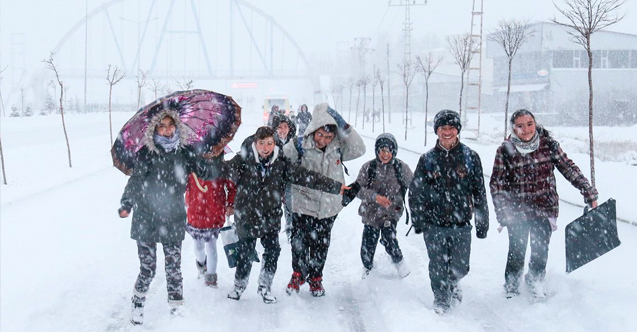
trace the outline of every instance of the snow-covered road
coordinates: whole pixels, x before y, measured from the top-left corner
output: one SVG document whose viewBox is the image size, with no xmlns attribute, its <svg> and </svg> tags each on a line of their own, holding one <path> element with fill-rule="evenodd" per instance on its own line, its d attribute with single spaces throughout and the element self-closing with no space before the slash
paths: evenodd
<svg viewBox="0 0 637 332">
<path fill-rule="evenodd" d="M 48 139 L 46 144 L 9 145 L 22 137 L 11 136 L 30 129 L 28 121 L 9 123 L 26 130 L 4 131 L 7 121 L 3 121 L 3 145 L 12 155 L 8 172 L 11 184 L 2 188 L 0 272 L 1 284 L 0 331 L 193 331 L 417 331 L 618 331 L 637 330 L 637 320 L 632 313 L 637 292 L 637 281 L 634 254 L 637 250 L 637 228 L 623 223 L 618 224 L 622 245 L 598 260 L 570 274 L 565 274 L 563 225 L 582 214 L 579 208 L 562 203 L 559 229 L 552 238 L 547 276 L 548 301 L 533 304 L 526 295 L 508 301 L 501 295 L 508 237 L 497 232 L 494 214 L 491 209 L 491 229 L 486 240 L 472 239 L 471 273 L 462 281 L 464 303 L 448 315 L 440 317 L 431 310 L 433 300 L 427 269 L 428 259 L 422 237 L 414 234 L 404 237 L 408 227 L 399 222 L 399 242 L 412 272 L 406 279 L 400 279 L 382 247 L 377 250 L 376 267 L 367 279 L 361 280 L 362 266 L 359 256 L 362 227 L 355 202 L 343 211 L 335 224 L 325 274 L 326 297 L 314 299 L 305 285 L 300 294 L 289 297 L 283 292 L 292 272 L 290 247 L 283 233 L 280 238 L 282 250 L 273 290 L 279 301 L 276 305 L 265 305 L 256 293 L 257 265 L 253 267 L 251 283 L 239 302 L 226 299 L 227 292 L 231 289 L 234 270 L 228 269 L 224 256 L 219 259 L 219 289 L 206 288 L 197 277 L 191 239 L 187 236 L 183 246 L 183 265 L 185 305 L 184 317 L 171 318 L 168 312 L 162 254 L 158 263 L 158 273 L 152 284 L 143 327 L 132 327 L 128 322 L 130 298 L 138 267 L 135 242 L 129 239 L 130 219 L 120 219 L 116 213 L 127 178 L 110 165 L 107 128 L 97 135 L 95 130 L 83 130 L 82 121 L 72 121 L 69 129 L 77 162 L 72 170 L 66 169 L 65 147 L 59 123 L 35 118 Z M 353 181 L 362 163 L 373 158 L 373 140 L 367 138 L 368 152 L 364 157 L 347 163 Z M 231 146 L 236 152 L 242 139 L 258 127 L 245 115 L 245 121 Z M 420 155 L 401 150 L 397 156 L 414 168 Z M 96 129 L 108 124 L 103 118 L 94 119 Z M 130 114 L 119 114 L 118 129 Z"/>
</svg>

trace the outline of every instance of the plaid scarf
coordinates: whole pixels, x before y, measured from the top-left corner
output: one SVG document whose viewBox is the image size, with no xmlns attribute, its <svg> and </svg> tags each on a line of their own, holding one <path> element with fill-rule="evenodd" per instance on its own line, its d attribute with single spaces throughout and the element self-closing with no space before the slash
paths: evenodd
<svg viewBox="0 0 637 332">
<path fill-rule="evenodd" d="M 524 155 L 525 154 L 531 153 L 538 149 L 540 141 L 540 136 L 536 130 L 535 134 L 532 139 L 526 142 L 522 141 L 513 130 L 510 137 L 510 140 L 513 144 L 518 152 Z"/>
</svg>

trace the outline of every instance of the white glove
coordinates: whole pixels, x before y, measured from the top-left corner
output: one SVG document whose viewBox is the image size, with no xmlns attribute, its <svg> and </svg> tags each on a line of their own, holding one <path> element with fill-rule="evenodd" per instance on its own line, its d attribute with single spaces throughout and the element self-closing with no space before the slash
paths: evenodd
<svg viewBox="0 0 637 332">
<path fill-rule="evenodd" d="M 555 218 L 548 218 L 551 228 L 553 232 L 557 230 L 558 226 L 557 225 L 557 219 Z"/>
</svg>

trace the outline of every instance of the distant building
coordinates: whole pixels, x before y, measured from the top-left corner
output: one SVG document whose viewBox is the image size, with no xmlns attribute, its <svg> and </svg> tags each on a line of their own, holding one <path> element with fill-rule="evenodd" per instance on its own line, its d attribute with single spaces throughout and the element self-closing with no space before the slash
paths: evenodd
<svg viewBox="0 0 637 332">
<path fill-rule="evenodd" d="M 524 107 L 541 115 L 544 122 L 584 125 L 588 123 L 588 80 L 587 76 L 588 60 L 586 52 L 582 46 L 573 42 L 565 27 L 546 22 L 532 24 L 533 35 L 520 49 L 513 59 L 509 111 Z M 593 51 L 593 74 L 595 125 L 603 125 L 632 124 L 637 123 L 637 35 L 605 31 L 600 31 L 593 34 L 591 44 Z M 500 45 L 488 39 L 486 47 L 487 58 L 493 59 L 493 90 L 495 105 L 504 105 L 507 87 L 508 61 Z"/>
</svg>

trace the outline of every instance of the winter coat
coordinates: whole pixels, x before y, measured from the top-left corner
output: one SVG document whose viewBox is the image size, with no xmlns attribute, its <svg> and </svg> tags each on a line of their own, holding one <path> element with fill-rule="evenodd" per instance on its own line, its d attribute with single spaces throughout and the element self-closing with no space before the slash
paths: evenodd
<svg viewBox="0 0 637 332">
<path fill-rule="evenodd" d="M 407 164 L 398 159 L 394 158 L 387 164 L 384 164 L 377 159 L 374 179 L 370 186 L 368 185 L 370 161 L 364 164 L 358 174 L 357 183 L 362 187 L 356 196 L 362 201 L 358 213 L 362 218 L 363 224 L 377 227 L 381 227 L 387 220 L 398 221 L 402 215 L 404 210 L 404 198 L 401 192 L 401 186 L 396 173 L 396 169 L 394 163 L 398 163 L 402 170 L 403 183 L 408 187 L 413 178 L 413 173 Z M 390 207 L 385 208 L 376 202 L 376 195 L 380 195 L 388 198 L 392 203 Z"/>
<path fill-rule="evenodd" d="M 320 104 L 314 109 L 313 118 L 305 132 L 302 143 L 303 155 L 301 159 L 301 166 L 310 170 L 314 171 L 344 184 L 344 174 L 342 162 L 355 159 L 365 154 L 365 145 L 362 139 L 351 126 L 344 130 L 339 129 L 335 138 L 325 147 L 324 151 L 315 147 L 313 133 L 318 129 L 329 124 L 336 125 L 335 121 L 327 112 L 327 104 Z M 337 215 L 343 207 L 341 203 L 343 197 L 338 194 L 332 194 L 292 184 L 292 195 L 291 210 L 296 213 L 307 215 L 320 219 L 328 218 Z M 284 146 L 284 154 L 294 161 L 298 161 L 299 157 L 295 139 Z"/>
<path fill-rule="evenodd" d="M 592 187 L 581 171 L 560 147 L 559 143 L 553 139 L 545 129 L 538 127 L 540 138 L 539 146 L 535 151 L 522 155 L 508 138 L 497 150 L 490 182 L 490 189 L 498 222 L 503 226 L 519 220 L 527 220 L 537 218 L 557 218 L 559 213 L 559 196 L 556 189 L 556 182 L 553 168 L 557 168 L 560 172 L 575 188 L 579 189 L 587 204 L 597 200 L 598 194 L 596 189 Z"/>
<path fill-rule="evenodd" d="M 187 222 L 194 227 L 201 229 L 214 229 L 223 227 L 225 220 L 225 207 L 234 207 L 234 200 L 236 192 L 236 187 L 232 181 L 225 179 L 219 179 L 211 181 L 207 181 L 196 178 L 191 174 L 188 179 L 188 183 L 186 191 Z M 204 193 L 195 182 L 198 181 L 201 187 L 205 189 Z"/>
<path fill-rule="evenodd" d="M 280 149 L 292 139 L 296 137 L 296 124 L 288 117 L 282 114 L 275 116 L 272 120 L 271 128 L 275 131 L 275 140 L 277 145 Z M 283 122 L 287 123 L 289 127 L 289 131 L 287 137 L 283 138 L 278 137 L 276 130 L 282 121 Z"/>
<path fill-rule="evenodd" d="M 184 195 L 190 173 L 196 173 L 200 178 L 213 180 L 217 175 L 213 170 L 217 167 L 205 163 L 201 157 L 197 157 L 192 149 L 185 145 L 185 137 L 180 137 L 180 144 L 178 148 L 170 152 L 166 152 L 161 146 L 156 146 L 153 140 L 153 134 L 156 126 L 167 113 L 175 119 L 175 124 L 182 134 L 187 131 L 180 129 L 184 126 L 179 120 L 179 116 L 170 112 L 162 112 L 153 118 L 148 126 L 150 133 L 144 134 L 145 145 L 137 154 L 133 172 L 128 181 L 121 199 L 121 210 L 133 211 L 131 227 L 131 238 L 140 242 L 159 243 L 170 243 L 183 241 L 185 233 L 186 213 Z"/>
<path fill-rule="evenodd" d="M 414 174 L 414 179 L 410 187 L 409 202 L 413 226 L 417 229 L 426 229 L 427 225 L 431 224 L 444 227 L 461 227 L 469 225 L 471 218 L 475 213 L 475 224 L 478 237 L 486 236 L 489 226 L 489 217 L 481 161 L 478 154 L 462 143 L 458 144 L 450 150 L 446 150 L 437 143 L 435 147 L 421 156 Z"/>
<path fill-rule="evenodd" d="M 280 231 L 282 211 L 281 206 L 284 195 L 286 184 L 291 183 L 331 193 L 333 195 L 338 195 L 341 187 L 341 183 L 301 167 L 297 167 L 295 163 L 281 153 L 277 146 L 265 164 L 259 158 L 252 136 L 245 140 L 240 154 L 224 164 L 224 174 L 236 184 L 237 188 L 234 213 L 237 235 L 241 238 L 259 238 L 268 233 Z"/>
<path fill-rule="evenodd" d="M 296 121 L 299 125 L 299 136 L 305 135 L 305 132 L 309 124 L 312 120 L 312 115 L 307 109 L 307 107 L 304 103 L 301 107 L 301 112 L 300 110 L 296 117 Z"/>
</svg>

